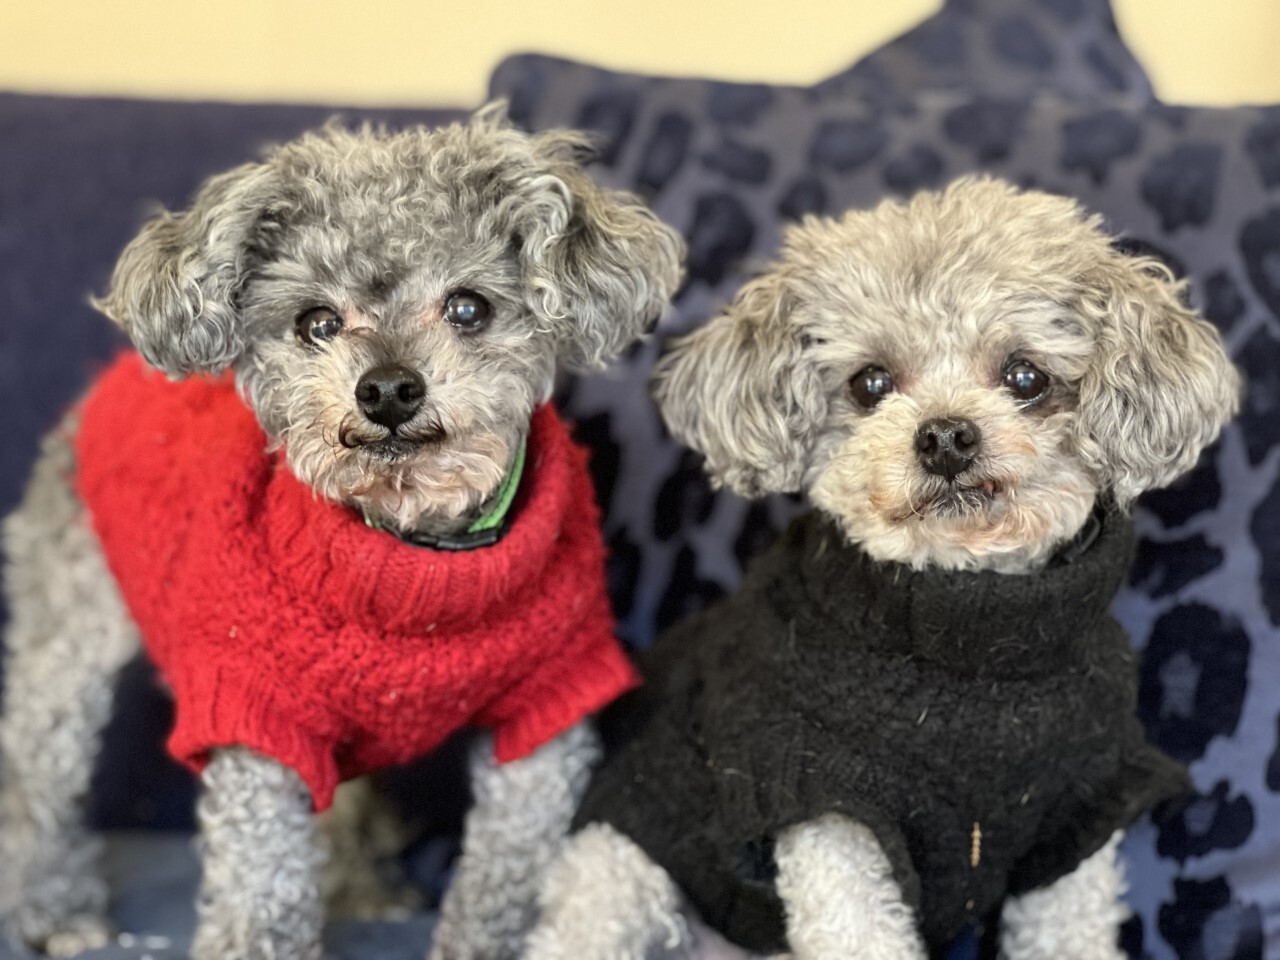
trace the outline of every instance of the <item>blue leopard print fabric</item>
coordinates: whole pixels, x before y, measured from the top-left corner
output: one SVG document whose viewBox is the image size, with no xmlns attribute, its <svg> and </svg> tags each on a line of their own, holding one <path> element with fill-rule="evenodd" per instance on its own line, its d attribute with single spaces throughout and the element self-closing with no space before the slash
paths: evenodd
<svg viewBox="0 0 1280 960">
<path fill-rule="evenodd" d="M 1197 791 L 1131 831 L 1126 847 L 1135 916 L 1125 928 L 1124 946 L 1134 957 L 1235 960 L 1280 956 L 1280 399 L 1280 108 L 1194 109 L 1159 104 L 1117 36 L 1106 5 L 1082 0 L 965 0 L 888 47 L 892 54 L 812 90 L 631 76 L 530 55 L 507 60 L 493 77 L 492 93 L 511 97 L 515 119 L 533 129 L 571 124 L 599 131 L 603 143 L 595 172 L 608 185 L 636 190 L 689 239 L 689 277 L 672 313 L 613 373 L 567 383 L 563 397 L 591 447 L 612 550 L 611 574 L 625 637 L 637 646 L 737 584 L 744 561 L 774 537 L 796 506 L 785 497 L 753 504 L 709 489 L 698 459 L 666 437 L 649 397 L 647 378 L 666 340 L 704 322 L 777 247 L 782 225 L 807 213 L 835 213 L 981 171 L 1074 197 L 1103 214 L 1125 249 L 1157 255 L 1191 282 L 1191 299 L 1220 329 L 1249 382 L 1242 414 L 1189 477 L 1144 499 L 1137 513 L 1141 542 L 1130 584 L 1115 609 L 1145 655 L 1139 708 L 1152 740 L 1190 765 Z M 927 83 L 928 68 L 952 42 L 965 48 L 942 65 L 940 84 Z M 963 64 L 980 65 L 977 90 L 960 89 Z M 1090 18 L 1093 36 L 1072 17 Z M 1051 33 L 1053 17 L 1070 27 Z"/>
</svg>

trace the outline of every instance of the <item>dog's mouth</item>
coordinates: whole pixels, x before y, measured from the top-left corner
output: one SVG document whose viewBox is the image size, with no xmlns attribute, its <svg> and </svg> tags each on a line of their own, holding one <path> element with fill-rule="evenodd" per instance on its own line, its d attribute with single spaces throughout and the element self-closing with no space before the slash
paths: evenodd
<svg viewBox="0 0 1280 960">
<path fill-rule="evenodd" d="M 954 482 L 947 485 L 945 489 L 929 495 L 908 505 L 908 510 L 892 517 L 894 521 L 899 522 L 911 519 L 948 518 L 958 518 L 976 515 L 987 511 L 1003 492 L 1003 486 L 997 481 L 990 478 L 975 484 L 965 485 Z"/>
<path fill-rule="evenodd" d="M 434 422 L 410 431 L 394 431 L 385 436 L 373 438 L 359 436 L 354 431 L 344 432 L 340 439 L 341 446 L 358 452 L 371 460 L 381 463 L 395 463 L 409 459 L 418 454 L 425 448 L 438 446 L 448 438 L 446 432 L 440 424 Z"/>
<path fill-rule="evenodd" d="M 415 455 L 422 447 L 423 443 L 397 438 L 388 438 L 361 444 L 358 449 L 372 460 L 389 463 L 399 462 Z"/>
</svg>

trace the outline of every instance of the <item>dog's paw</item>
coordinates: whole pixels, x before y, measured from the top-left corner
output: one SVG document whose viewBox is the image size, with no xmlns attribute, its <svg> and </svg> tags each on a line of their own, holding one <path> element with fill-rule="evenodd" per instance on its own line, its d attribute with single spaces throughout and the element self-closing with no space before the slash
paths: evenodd
<svg viewBox="0 0 1280 960">
<path fill-rule="evenodd" d="M 55 916 L 45 910 L 23 905 L 4 919 L 5 932 L 15 941 L 24 944 L 32 950 L 50 957 L 75 957 L 87 951 L 102 948 L 114 941 L 115 928 L 105 916 L 93 913 L 78 913 L 68 916 Z"/>
<path fill-rule="evenodd" d="M 46 938 L 43 944 L 43 952 L 50 957 L 74 957 L 90 950 L 102 948 L 114 940 L 115 930 L 111 922 L 104 917 L 91 914 L 80 914 L 69 918 L 59 925 L 57 929 Z"/>
</svg>

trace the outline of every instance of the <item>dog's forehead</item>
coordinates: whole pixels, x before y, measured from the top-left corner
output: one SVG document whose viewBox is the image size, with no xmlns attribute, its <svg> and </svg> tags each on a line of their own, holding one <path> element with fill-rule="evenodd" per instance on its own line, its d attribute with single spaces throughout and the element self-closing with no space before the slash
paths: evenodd
<svg viewBox="0 0 1280 960">
<path fill-rule="evenodd" d="M 856 281 L 834 283 L 834 289 L 811 288 L 803 298 L 802 316 L 808 333 L 839 351 L 883 355 L 901 365 L 922 366 L 945 357 L 964 355 L 981 358 L 1020 349 L 1048 353 L 1077 350 L 1085 332 L 1071 309 L 1039 288 L 1020 286 L 993 275 L 957 278 L 947 273 L 932 274 L 926 269 L 912 275 L 863 276 Z"/>
<path fill-rule="evenodd" d="M 1020 224 L 997 243 L 982 238 L 982 220 L 973 224 L 905 217 L 877 223 L 855 218 L 832 224 L 790 250 L 787 265 L 801 309 L 798 313 L 809 334 L 830 345 L 829 353 L 881 358 L 901 368 L 921 369 L 963 355 L 980 367 L 1015 350 L 1041 355 L 1077 355 L 1085 350 L 1086 332 L 1072 306 L 1078 296 L 1079 278 L 1091 250 L 1064 251 L 1062 243 L 1027 224 Z"/>
<path fill-rule="evenodd" d="M 498 283 L 515 269 L 511 232 L 495 218 L 458 210 L 447 194 L 428 183 L 417 182 L 407 185 L 370 184 L 367 189 L 347 190 L 333 184 L 309 186 L 307 203 L 289 204 L 265 223 L 256 247 L 270 266 L 262 273 L 357 291 L 375 299 L 383 299 L 411 282 L 433 288 L 487 274 Z"/>
</svg>

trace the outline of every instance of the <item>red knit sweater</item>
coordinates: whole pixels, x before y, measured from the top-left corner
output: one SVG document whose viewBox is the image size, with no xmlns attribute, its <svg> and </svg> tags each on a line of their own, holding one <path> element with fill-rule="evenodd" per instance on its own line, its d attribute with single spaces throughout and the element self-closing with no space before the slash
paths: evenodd
<svg viewBox="0 0 1280 960">
<path fill-rule="evenodd" d="M 356 512 L 318 498 L 286 469 L 280 456 L 265 453 L 266 438 L 228 379 L 170 383 L 131 353 L 115 363 L 95 385 L 84 404 L 76 446 L 79 488 L 120 590 L 149 651 L 176 697 L 176 723 L 168 745 L 177 758 L 198 771 L 216 746 L 245 745 L 296 769 L 310 788 L 316 809 L 327 808 L 339 781 L 423 755 L 464 725 L 493 728 L 498 761 L 519 759 L 636 683 L 629 660 L 615 641 L 603 572 L 604 550 L 585 457 L 549 406 L 533 417 L 524 478 L 511 531 L 495 545 L 455 554 L 416 547 L 366 526 Z"/>
</svg>

